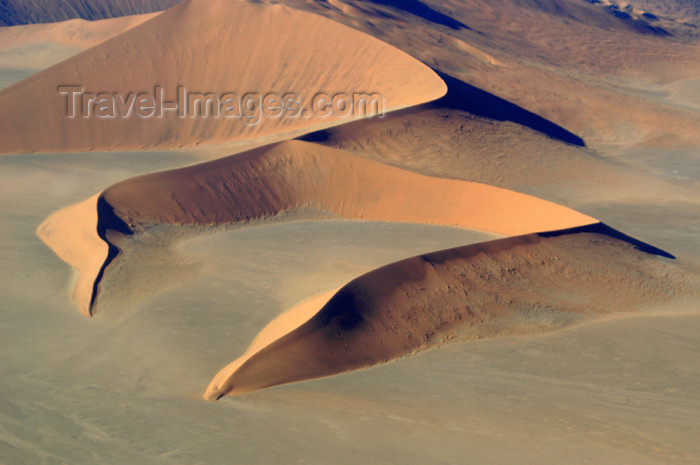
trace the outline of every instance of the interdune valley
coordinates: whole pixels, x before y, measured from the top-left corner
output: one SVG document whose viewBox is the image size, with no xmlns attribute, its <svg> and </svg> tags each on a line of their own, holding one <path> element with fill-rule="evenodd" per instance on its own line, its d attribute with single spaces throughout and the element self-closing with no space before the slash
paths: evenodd
<svg viewBox="0 0 700 465">
<path fill-rule="evenodd" d="M 1 303 L 0 465 L 243 464 L 695 464 L 700 462 L 700 70 L 700 7 L 692 0 L 502 0 L 118 0 L 10 1 L 0 8 L 0 299 Z"/>
</svg>

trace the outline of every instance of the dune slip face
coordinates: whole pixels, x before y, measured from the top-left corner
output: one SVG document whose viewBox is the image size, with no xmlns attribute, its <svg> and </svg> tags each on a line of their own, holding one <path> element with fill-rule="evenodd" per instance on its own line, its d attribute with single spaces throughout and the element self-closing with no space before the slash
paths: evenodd
<svg viewBox="0 0 700 465">
<path fill-rule="evenodd" d="M 163 149 L 255 139 L 302 132 L 430 101 L 445 95 L 446 84 L 429 68 L 411 56 L 375 38 L 317 15 L 283 6 L 219 0 L 189 0 L 117 36 L 3 90 L 0 94 L 0 153 Z M 341 95 L 334 108 L 332 98 Z"/>
</svg>

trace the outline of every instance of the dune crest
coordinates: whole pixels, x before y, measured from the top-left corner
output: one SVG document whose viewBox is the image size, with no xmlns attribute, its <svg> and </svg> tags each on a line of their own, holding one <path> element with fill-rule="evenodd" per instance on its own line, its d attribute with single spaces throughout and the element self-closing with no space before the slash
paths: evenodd
<svg viewBox="0 0 700 465">
<path fill-rule="evenodd" d="M 244 356 L 220 371 L 211 382 L 203 397 L 208 400 L 216 400 L 225 395 L 236 395 L 281 384 L 322 377 L 389 361 L 455 338 L 463 340 L 549 331 L 613 313 L 645 310 L 668 302 L 668 296 L 687 284 L 668 264 L 658 261 L 610 228 L 600 224 L 560 231 L 555 234 L 530 234 L 440 251 L 396 262 L 356 278 L 331 297 L 312 318 L 288 329 L 284 335 L 266 346 Z M 600 288 L 601 269 L 605 270 L 608 291 Z"/>
<path fill-rule="evenodd" d="M 384 111 L 392 111 L 437 99 L 446 93 L 446 85 L 429 67 L 407 54 L 373 37 L 315 14 L 282 6 L 220 0 L 189 0 L 113 38 L 30 77 L 0 92 L 0 136 L 2 153 L 52 152 L 61 151 L 162 149 L 219 143 L 306 132 L 314 128 L 328 127 L 367 115 L 359 103 L 349 112 L 340 109 L 329 115 L 326 107 L 313 106 L 314 98 L 319 93 L 330 95 L 381 94 Z M 260 116 L 261 106 L 281 108 L 278 100 L 264 104 L 256 96 L 253 104 L 259 105 L 243 115 L 241 100 L 245 95 L 254 94 L 262 98 L 269 93 L 298 96 L 298 104 L 285 103 L 291 110 L 285 113 L 270 111 Z M 92 97 L 58 93 L 69 85 L 93 93 Z M 142 96 L 149 101 L 138 111 L 132 109 L 130 97 Z M 233 94 L 235 103 L 227 107 L 223 102 Z M 210 96 L 217 96 L 220 104 L 206 103 Z"/>
<path fill-rule="evenodd" d="M 106 189 L 103 194 L 105 200 L 126 223 L 133 225 L 156 223 L 209 225 L 248 222 L 302 209 L 312 209 L 350 219 L 438 224 L 474 229 L 506 235 L 516 235 L 573 227 L 598 222 L 595 218 L 535 197 L 479 183 L 425 176 L 313 143 L 294 140 L 268 146 L 193 166 L 136 177 L 116 184 Z"/>
</svg>

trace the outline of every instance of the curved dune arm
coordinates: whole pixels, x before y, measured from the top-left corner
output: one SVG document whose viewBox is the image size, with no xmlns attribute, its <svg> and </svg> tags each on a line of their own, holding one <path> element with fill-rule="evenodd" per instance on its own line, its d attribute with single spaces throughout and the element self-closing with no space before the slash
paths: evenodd
<svg viewBox="0 0 700 465">
<path fill-rule="evenodd" d="M 280 214 L 310 209 L 352 219 L 449 225 L 509 235 L 555 230 L 595 223 L 595 219 L 572 210 L 532 196 L 473 182 L 428 177 L 308 142 L 289 141 L 210 162 L 179 169 L 137 177 L 113 185 L 78 208 L 70 207 L 53 215 L 39 229 L 41 238 L 62 258 L 82 273 L 74 294 L 84 315 L 91 315 L 97 297 L 101 275 L 119 251 L 107 238 L 109 229 L 128 234 L 146 224 L 215 225 L 244 224 L 253 220 L 265 220 Z"/>
<path fill-rule="evenodd" d="M 235 395 L 286 383 L 322 377 L 382 363 L 438 344 L 458 334 L 463 339 L 469 339 L 547 331 L 612 312 L 642 308 L 664 298 L 658 287 L 670 288 L 672 279 L 658 280 L 649 253 L 664 255 L 664 252 L 627 237 L 601 223 L 590 226 L 559 231 L 554 234 L 533 234 L 503 239 L 436 252 L 396 262 L 358 277 L 330 297 L 326 295 L 292 310 L 283 320 L 288 324 L 286 332 L 281 331 L 281 320 L 275 325 L 273 332 L 281 336 L 264 346 L 258 340 L 245 355 L 221 370 L 210 383 L 203 396 L 208 400 L 216 400 L 225 395 Z M 600 292 L 601 268 L 606 270 L 606 280 L 616 283 L 611 292 Z M 318 311 L 308 319 L 309 305 L 316 303 Z M 616 299 L 622 299 L 623 305 L 615 306 Z"/>
<path fill-rule="evenodd" d="M 86 316 L 90 315 L 96 281 L 108 257 L 109 245 L 98 234 L 98 200 L 100 195 L 98 194 L 89 199 L 65 208 L 49 216 L 37 229 L 37 235 L 43 241 L 64 261 L 78 270 L 79 275 L 75 284 L 72 296 L 82 313 Z"/>
</svg>

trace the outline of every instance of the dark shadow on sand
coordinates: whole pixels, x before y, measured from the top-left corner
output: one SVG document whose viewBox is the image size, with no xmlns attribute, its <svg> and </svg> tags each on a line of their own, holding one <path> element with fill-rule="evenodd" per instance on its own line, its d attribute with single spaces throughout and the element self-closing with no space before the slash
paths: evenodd
<svg viewBox="0 0 700 465">
<path fill-rule="evenodd" d="M 517 105 L 464 82 L 447 74 L 434 70 L 444 80 L 448 88 L 447 94 L 435 103 L 441 106 L 461 110 L 483 117 L 499 121 L 510 121 L 521 125 L 560 141 L 580 147 L 585 147 L 585 143 L 582 138 L 558 125 Z"/>
<path fill-rule="evenodd" d="M 424 3 L 418 0 L 367 0 L 368 2 L 389 7 L 410 13 L 426 20 L 430 22 L 448 27 L 454 30 L 466 29 L 470 29 L 467 25 L 444 14 L 430 7 Z"/>
<path fill-rule="evenodd" d="M 646 253 L 660 256 L 671 259 L 675 259 L 675 256 L 663 250 L 641 241 L 625 234 L 603 223 L 596 223 L 590 225 L 574 228 L 548 232 L 538 233 L 543 237 L 556 237 L 569 234 L 584 233 L 592 233 L 604 235 L 629 243 L 639 250 Z"/>
<path fill-rule="evenodd" d="M 98 295 L 99 289 L 99 285 L 102 280 L 105 271 L 108 265 L 116 258 L 120 251 L 107 237 L 107 230 L 112 230 L 125 235 L 132 235 L 133 233 L 127 224 L 115 214 L 112 206 L 100 195 L 97 201 L 97 213 L 98 217 L 97 226 L 97 234 L 108 246 L 108 255 L 94 280 L 91 298 L 89 308 L 90 314 L 92 314 L 92 310 Z"/>
<path fill-rule="evenodd" d="M 453 77 L 435 70 L 448 86 L 447 94 L 439 100 L 389 113 L 382 116 L 376 116 L 345 124 L 340 127 L 360 127 L 366 124 L 371 124 L 376 119 L 393 118 L 423 110 L 446 108 L 458 110 L 481 117 L 499 121 L 509 121 L 526 127 L 559 141 L 581 147 L 587 146 L 582 138 L 560 126 L 540 116 L 514 104 Z M 336 129 L 332 128 L 324 130 L 320 130 L 298 137 L 298 139 L 308 142 L 323 143 L 328 142 Z"/>
</svg>

